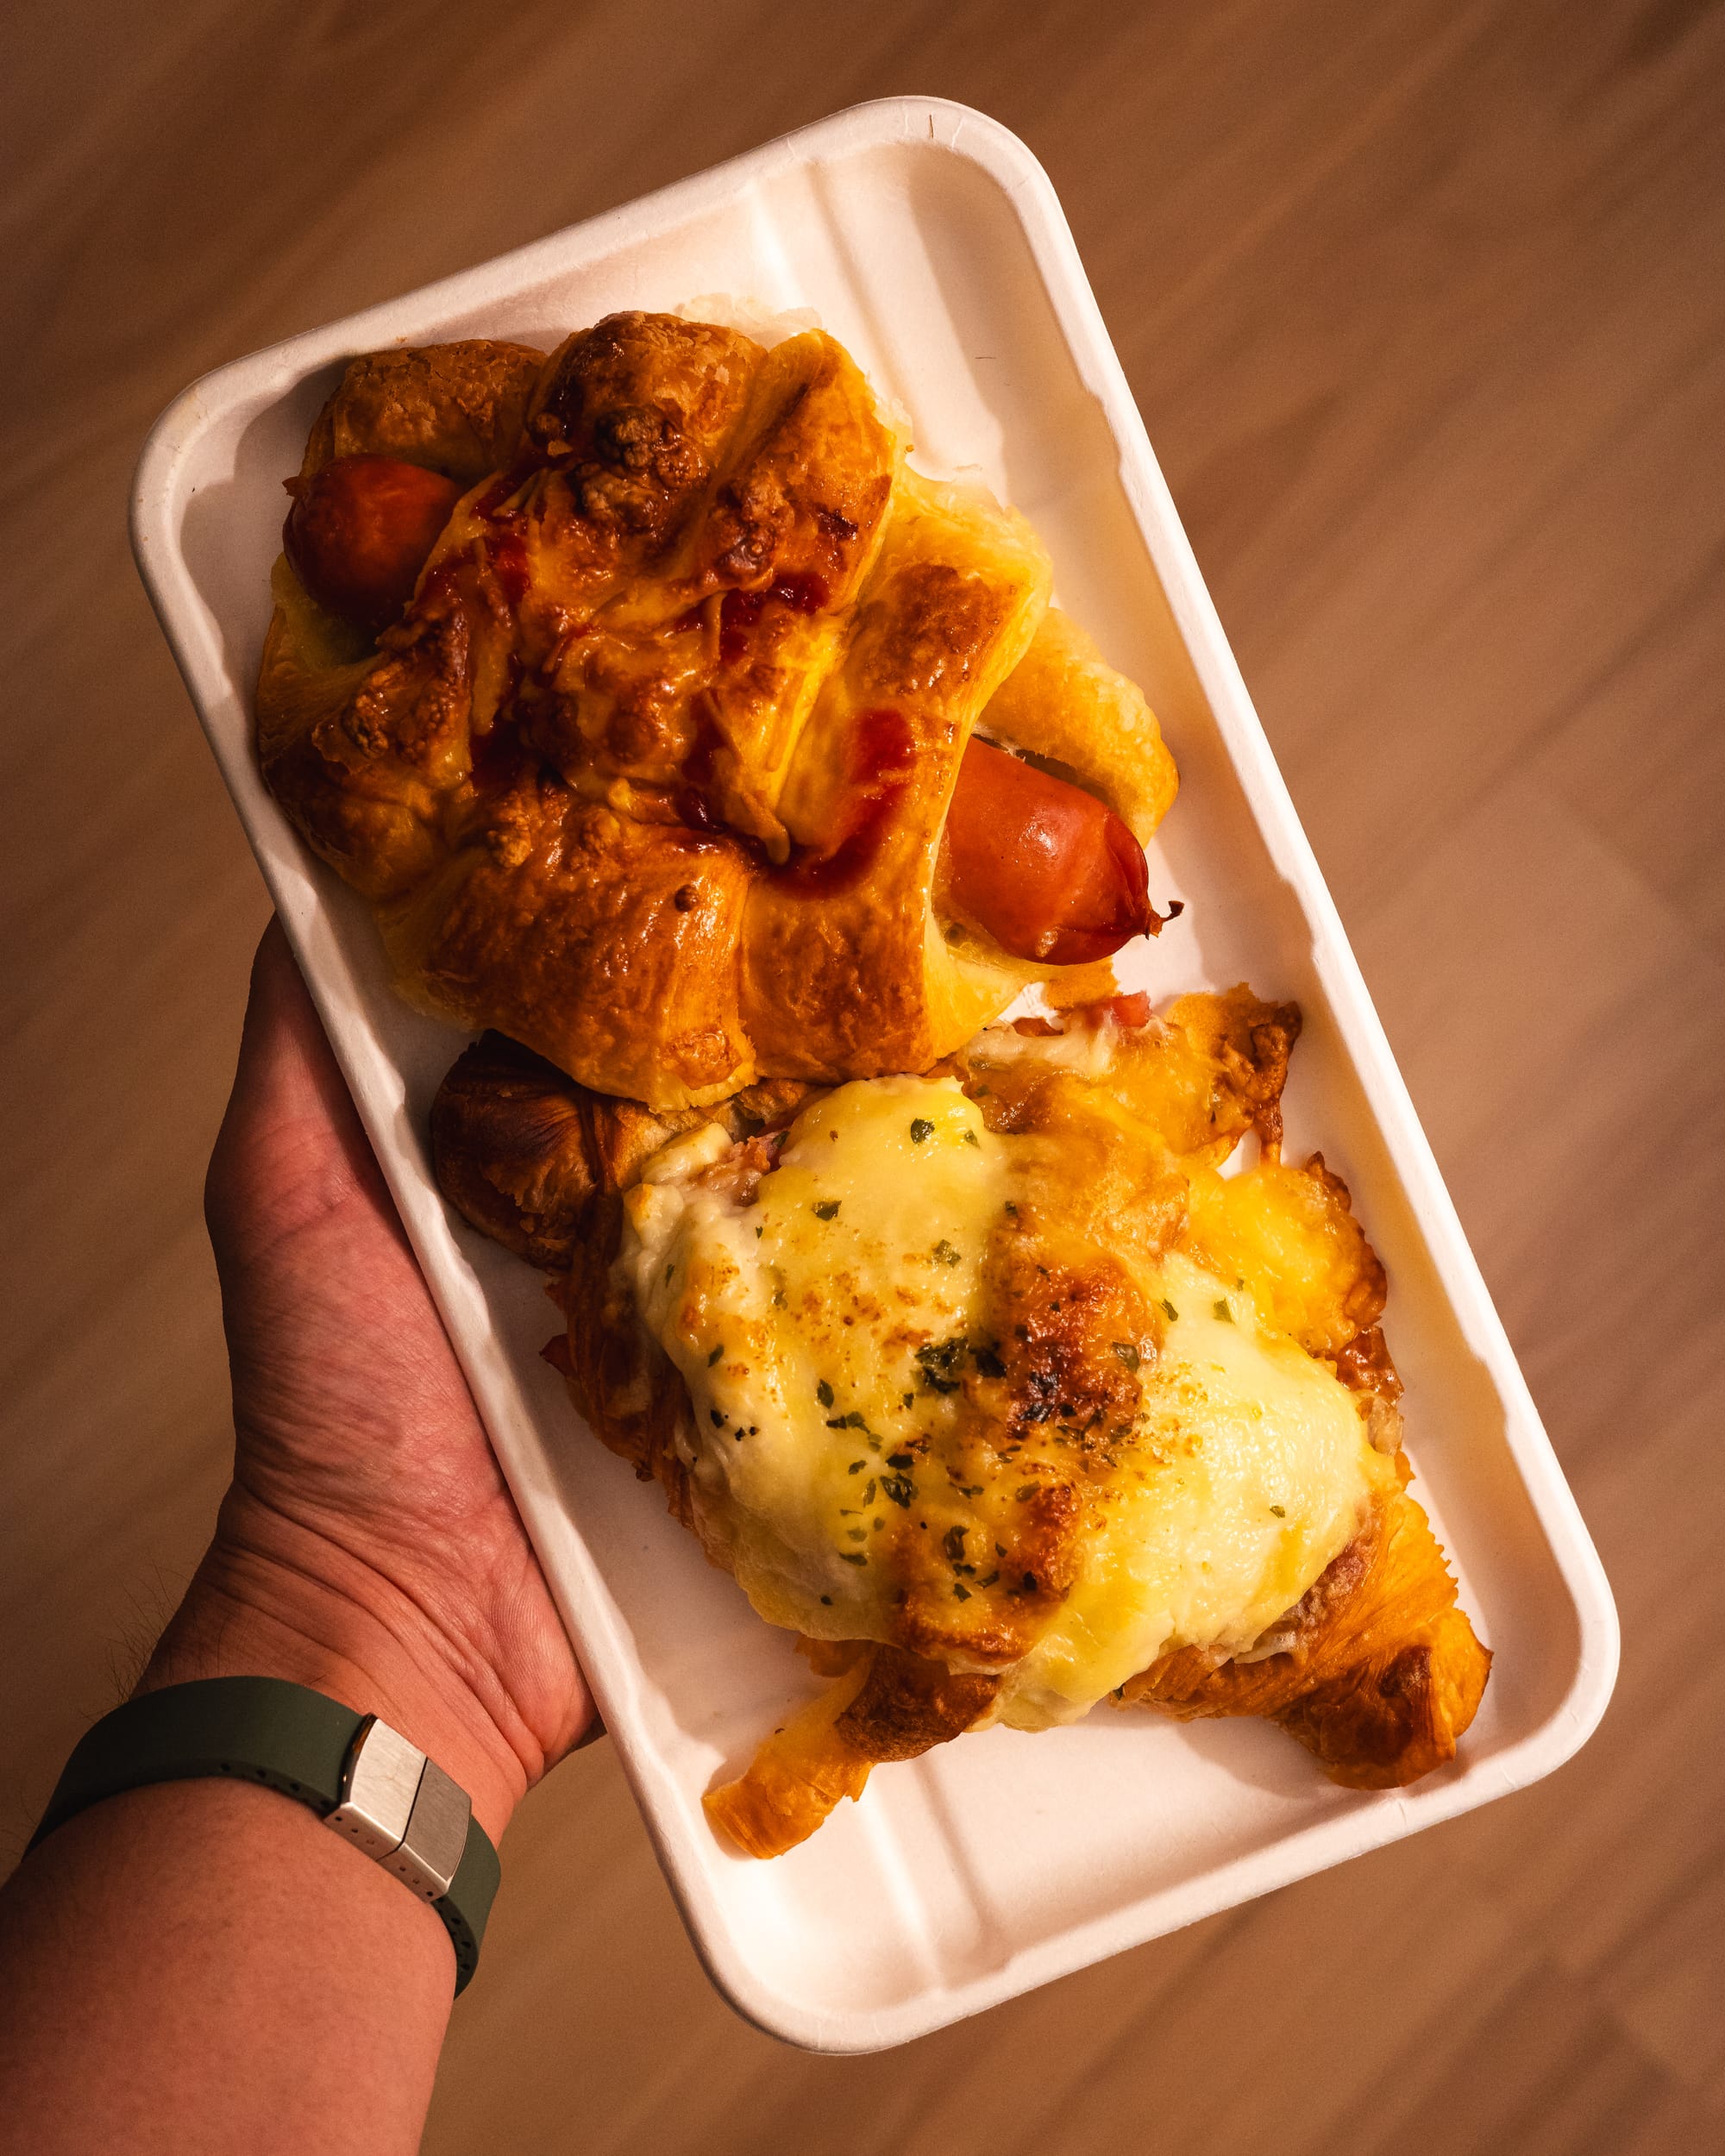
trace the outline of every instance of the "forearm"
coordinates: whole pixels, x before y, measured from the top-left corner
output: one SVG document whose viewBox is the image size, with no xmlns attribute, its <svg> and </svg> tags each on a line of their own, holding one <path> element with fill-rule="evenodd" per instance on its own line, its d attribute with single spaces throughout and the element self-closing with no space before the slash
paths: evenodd
<svg viewBox="0 0 1725 2156">
<path fill-rule="evenodd" d="M 0 2147 L 42 2156 L 101 2152 L 323 2152 L 325 2156 L 405 2156 L 417 2147 L 455 1986 L 453 1950 L 436 1915 L 396 1880 L 329 1831 L 310 1810 L 267 1789 L 203 1780 L 141 1789 L 96 1804 L 47 1838 L 0 1893 Z"/>
<path fill-rule="evenodd" d="M 39 1844 L 0 1894 L 0 2149 L 60 2152 L 244 2149 L 251 2156 L 308 2150 L 380 2156 L 417 2149 L 454 1991 L 455 1956 L 441 1921 L 411 1890 L 291 1799 L 262 1789 L 205 1779 L 153 1786 L 96 1802 Z M 481 1826 L 497 1840 L 527 1777 L 445 1658 L 414 1634 L 412 1615 L 379 1596 L 334 1596 L 299 1576 L 245 1562 L 218 1543 L 147 1667 L 138 1690 L 221 1675 L 281 1677 L 382 1717 L 467 1789 Z"/>
</svg>

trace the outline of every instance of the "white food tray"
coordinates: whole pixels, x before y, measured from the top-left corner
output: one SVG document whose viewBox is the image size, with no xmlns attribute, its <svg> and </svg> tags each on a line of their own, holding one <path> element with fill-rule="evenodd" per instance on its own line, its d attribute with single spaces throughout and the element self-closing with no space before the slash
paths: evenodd
<svg viewBox="0 0 1725 2156">
<path fill-rule="evenodd" d="M 185 391 L 157 422 L 138 467 L 132 529 L 140 567 L 427 1274 L 697 1948 L 719 1990 L 757 2025 L 807 2047 L 852 2053 L 889 2046 L 1528 1783 L 1571 1756 L 1596 1725 L 1615 1681 L 1618 1634 L 1609 1589 L 1471 1257 L 1182 532 L 1050 182 L 1025 146 L 994 121 L 954 103 L 907 97 L 861 105 L 661 192 L 444 281 L 220 368 Z M 1484 1706 L 1456 1764 L 1403 1793 L 1342 1791 L 1281 1731 L 1250 1721 L 1187 1725 L 1101 1708 L 1084 1724 L 1039 1736 L 994 1730 L 884 1770 L 803 1847 L 770 1864 L 743 1859 L 713 1838 L 699 1800 L 813 1682 L 647 1489 L 581 1429 L 540 1350 L 554 1326 L 538 1275 L 456 1222 L 435 1190 L 423 1144 L 428 1103 L 462 1040 L 392 998 L 367 910 L 306 854 L 259 780 L 250 711 L 285 497 L 311 421 L 350 354 L 392 344 L 499 335 L 546 347 L 616 308 L 671 309 L 712 293 L 815 313 L 913 417 L 919 461 L 932 470 L 970 467 L 1030 517 L 1052 551 L 1059 598 L 1148 693 L 1181 768 L 1181 797 L 1151 854 L 1151 892 L 1186 900 L 1183 917 L 1122 971 L 1160 995 L 1246 979 L 1261 995 L 1297 998 L 1307 1017 L 1287 1105 L 1291 1156 L 1317 1145 L 1347 1180 L 1392 1283 L 1387 1326 L 1401 1372 L 1417 1486 L 1460 1573 L 1463 1603 L 1496 1657 Z"/>
</svg>

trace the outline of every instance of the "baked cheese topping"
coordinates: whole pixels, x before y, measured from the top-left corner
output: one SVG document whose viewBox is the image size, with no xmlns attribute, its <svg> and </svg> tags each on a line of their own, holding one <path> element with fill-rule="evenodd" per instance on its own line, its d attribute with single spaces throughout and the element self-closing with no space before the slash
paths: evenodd
<svg viewBox="0 0 1725 2156">
<path fill-rule="evenodd" d="M 916 1351 L 954 1335 L 977 1302 L 983 1249 L 1007 1198 L 1007 1150 L 953 1079 L 894 1078 L 847 1084 L 803 1115 L 748 1206 L 678 1175 L 644 1183 L 629 1194 L 624 1263 L 631 1269 L 637 1309 L 682 1374 L 694 1404 L 698 1447 L 693 1463 L 698 1498 L 721 1517 L 740 1584 L 769 1620 L 831 1637 L 883 1637 L 874 1620 L 881 1578 L 870 1547 L 904 1505 L 906 1470 L 885 1463 L 949 1416 L 950 1396 L 928 1391 Z"/>
<path fill-rule="evenodd" d="M 1288 1610 L 1356 1532 L 1371 1493 L 1393 1482 L 1394 1469 L 1371 1446 L 1355 1399 L 1327 1367 L 1258 1322 L 1251 1295 L 1229 1287 L 1189 1257 L 1175 1252 L 1164 1261 L 1156 1288 L 1169 1322 L 1129 1460 L 1101 1497 L 1082 1575 L 1061 1610 L 1009 1680 L 1004 1719 L 1026 1728 L 1071 1719 L 1177 1645 L 1245 1650 Z"/>
<path fill-rule="evenodd" d="M 992 1131 L 955 1078 L 853 1081 L 807 1107 L 751 1192 L 740 1195 L 731 1142 L 711 1125 L 666 1148 L 629 1196 L 622 1265 L 644 1322 L 681 1371 L 694 1409 L 686 1453 L 706 1535 L 764 1618 L 819 1638 L 896 1640 L 965 1666 L 1003 1671 L 997 1714 L 1033 1728 L 1074 1718 L 1176 1645 L 1245 1650 L 1293 1605 L 1353 1535 L 1395 1470 L 1371 1446 L 1357 1397 L 1264 1315 L 1273 1300 L 1220 1275 L 1177 1241 L 1151 1261 L 1132 1238 L 1067 1275 L 1031 1215 L 1058 1232 L 1060 1183 L 1049 1178 L 1050 1138 Z M 1112 1390 L 1082 1380 L 1082 1355 L 1109 1375 Z M 1019 1276 L 1052 1299 L 1031 1311 Z"/>
</svg>

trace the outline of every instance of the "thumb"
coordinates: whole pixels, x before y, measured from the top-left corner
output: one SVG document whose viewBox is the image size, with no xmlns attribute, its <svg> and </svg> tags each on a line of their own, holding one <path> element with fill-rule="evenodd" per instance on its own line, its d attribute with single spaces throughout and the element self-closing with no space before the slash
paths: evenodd
<svg viewBox="0 0 1725 2156">
<path fill-rule="evenodd" d="M 347 1088 L 279 919 L 272 917 L 254 957 L 235 1082 L 210 1160 L 204 1193 L 205 1219 L 220 1269 L 248 1263 L 294 1229 L 360 1200 L 393 1213 Z"/>
</svg>

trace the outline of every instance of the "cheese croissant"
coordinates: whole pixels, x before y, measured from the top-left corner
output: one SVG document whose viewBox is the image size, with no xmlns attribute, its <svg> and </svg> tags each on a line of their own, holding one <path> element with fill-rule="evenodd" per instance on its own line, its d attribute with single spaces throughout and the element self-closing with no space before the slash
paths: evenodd
<svg viewBox="0 0 1725 2156">
<path fill-rule="evenodd" d="M 568 1330 L 550 1351 L 597 1434 L 649 1477 L 767 1620 L 798 1633 L 831 1688 L 766 1740 L 752 1766 L 707 1797 L 714 1823 L 756 1856 L 794 1846 L 880 1763 L 910 1758 L 975 1726 L 1046 1728 L 1109 1698 L 1182 1715 L 1268 1715 L 1306 1744 L 1335 1780 L 1368 1788 L 1407 1783 L 1450 1758 L 1478 1705 L 1489 1667 L 1422 1511 L 1407 1494 L 1396 1378 L 1380 1328 L 1386 1282 L 1338 1176 L 1281 1159 L 1280 1100 L 1300 1013 L 1241 989 L 1183 999 L 1154 1018 L 1141 995 L 985 1031 L 931 1072 L 819 1088 L 781 1083 L 668 1115 L 595 1098 L 510 1043 L 482 1042 L 450 1074 L 433 1118 L 434 1161 L 443 1188 L 472 1221 L 555 1269 Z M 1248 1134 L 1258 1159 L 1221 1173 Z"/>
<path fill-rule="evenodd" d="M 258 744 L 266 781 L 310 845 L 373 904 L 402 993 L 470 1030 L 495 1025 L 596 1090 L 667 1107 L 716 1101 L 763 1078 L 834 1079 L 925 1067 L 961 1044 L 1032 981 L 1161 925 L 1145 893 L 1142 848 L 1174 796 L 1175 771 L 1143 698 L 1049 602 L 1050 562 L 1028 523 L 977 488 L 934 483 L 906 465 L 906 434 L 834 339 L 812 331 L 767 349 L 732 330 L 674 317 L 623 313 L 570 337 L 548 359 L 518 345 L 466 343 L 356 360 L 313 429 L 290 516 L 257 693 Z M 990 805 L 1057 787 L 1089 880 L 1056 860 L 1030 903 L 977 907 L 975 854 L 1037 810 Z M 943 843 L 956 792 L 973 811 Z"/>
</svg>

